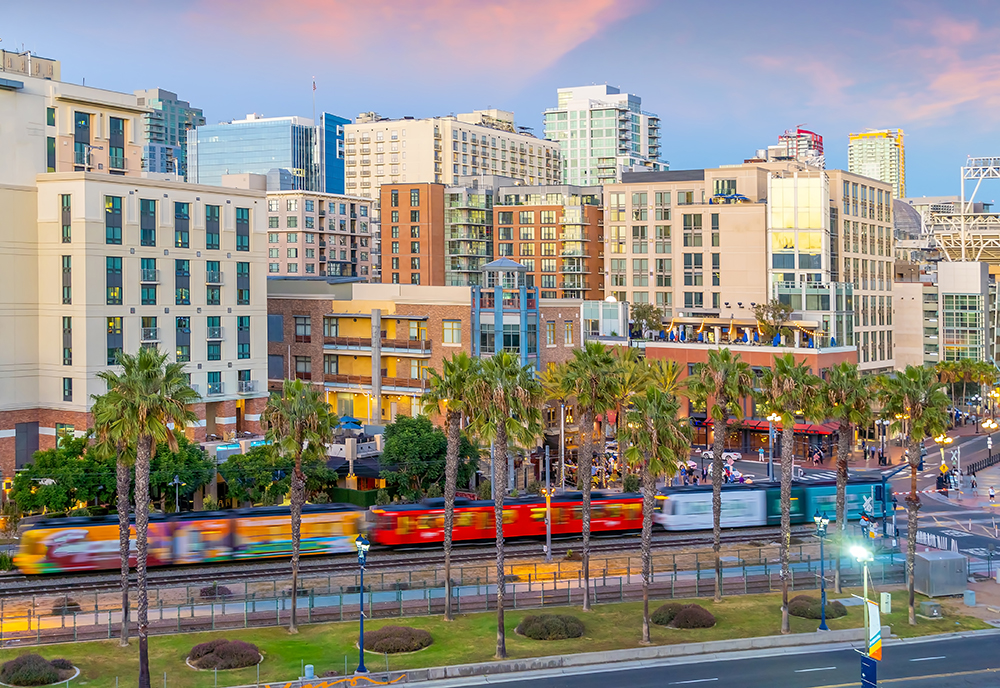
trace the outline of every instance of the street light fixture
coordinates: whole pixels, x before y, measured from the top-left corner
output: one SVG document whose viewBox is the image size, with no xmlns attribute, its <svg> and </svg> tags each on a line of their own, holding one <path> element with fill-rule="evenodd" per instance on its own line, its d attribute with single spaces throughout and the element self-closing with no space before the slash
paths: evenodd
<svg viewBox="0 0 1000 688">
<path fill-rule="evenodd" d="M 972 397 L 973 405 L 976 409 L 975 420 L 975 434 L 979 434 L 979 417 L 981 414 L 981 406 L 982 398 L 978 393 Z"/>
<path fill-rule="evenodd" d="M 850 553 L 857 561 L 863 565 L 863 594 L 864 616 L 864 625 L 867 630 L 869 624 L 868 617 L 868 600 L 867 596 L 868 586 L 868 563 L 874 561 L 873 553 L 861 546 L 856 545 L 851 548 Z"/>
<path fill-rule="evenodd" d="M 773 425 L 776 423 L 780 423 L 782 419 L 781 415 L 773 412 L 767 416 L 768 426 L 769 450 L 768 473 L 768 480 L 774 482 L 774 469 L 773 465 L 774 451 L 774 432 Z"/>
<path fill-rule="evenodd" d="M 173 479 L 169 484 L 175 486 L 175 509 L 178 514 L 181 511 L 179 499 L 179 486 L 186 486 L 186 483 L 180 481 L 179 475 L 175 475 Z"/>
<path fill-rule="evenodd" d="M 821 594 L 821 623 L 818 630 L 824 631 L 829 630 L 826 623 L 825 612 L 827 601 L 825 586 L 825 569 L 824 542 L 827 535 L 827 528 L 829 523 L 829 519 L 825 513 L 821 515 L 818 510 L 814 516 L 814 520 L 816 527 L 816 536 L 819 540 L 820 544 L 820 572 Z"/>
<path fill-rule="evenodd" d="M 359 597 L 360 601 L 359 608 L 359 621 L 360 625 L 359 636 L 359 664 L 355 674 L 367 674 L 368 672 L 364 664 L 364 576 L 367 554 L 371 544 L 364 534 L 360 534 L 356 539 L 355 543 L 358 554 L 358 560 L 360 571 Z"/>
</svg>

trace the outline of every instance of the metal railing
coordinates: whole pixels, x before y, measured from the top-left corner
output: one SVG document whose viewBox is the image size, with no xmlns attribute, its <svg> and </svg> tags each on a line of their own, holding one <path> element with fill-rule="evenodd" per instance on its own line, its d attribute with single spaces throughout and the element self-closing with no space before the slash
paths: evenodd
<svg viewBox="0 0 1000 688">
<path fill-rule="evenodd" d="M 206 271 L 206 284 L 214 284 L 221 285 L 223 282 L 223 273 L 220 271 Z"/>
<path fill-rule="evenodd" d="M 257 391 L 257 380 L 239 380 L 238 383 L 238 387 L 239 393 L 251 393 Z"/>
<path fill-rule="evenodd" d="M 146 342 L 152 342 L 159 341 L 159 327 L 143 327 L 141 330 L 141 341 Z"/>
<path fill-rule="evenodd" d="M 159 283 L 160 281 L 159 269 L 140 269 L 140 282 L 145 283 Z"/>
<path fill-rule="evenodd" d="M 207 333 L 206 338 L 210 340 L 219 340 L 223 339 L 223 327 L 207 327 Z"/>
<path fill-rule="evenodd" d="M 224 386 L 224 382 L 217 382 L 213 383 L 208 383 L 208 389 L 207 394 L 211 396 L 223 394 Z"/>
</svg>

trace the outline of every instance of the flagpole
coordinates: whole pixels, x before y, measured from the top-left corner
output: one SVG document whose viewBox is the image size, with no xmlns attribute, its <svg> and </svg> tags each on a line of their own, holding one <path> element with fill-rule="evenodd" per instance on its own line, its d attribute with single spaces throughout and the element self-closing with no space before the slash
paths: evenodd
<svg viewBox="0 0 1000 688">
<path fill-rule="evenodd" d="M 312 89 L 312 113 L 313 125 L 317 127 L 316 116 L 316 85 L 315 76 L 313 76 Z"/>
</svg>

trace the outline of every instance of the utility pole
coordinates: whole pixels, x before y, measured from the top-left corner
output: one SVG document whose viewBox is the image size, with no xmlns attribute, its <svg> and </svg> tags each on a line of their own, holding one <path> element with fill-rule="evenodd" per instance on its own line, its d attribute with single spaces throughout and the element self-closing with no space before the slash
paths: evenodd
<svg viewBox="0 0 1000 688">
<path fill-rule="evenodd" d="M 544 451 L 545 469 L 545 486 L 544 490 L 546 502 L 546 513 L 545 517 L 546 531 L 545 559 L 548 564 L 552 561 L 551 544 L 551 502 L 552 490 L 550 486 L 550 449 L 547 444 Z"/>
</svg>

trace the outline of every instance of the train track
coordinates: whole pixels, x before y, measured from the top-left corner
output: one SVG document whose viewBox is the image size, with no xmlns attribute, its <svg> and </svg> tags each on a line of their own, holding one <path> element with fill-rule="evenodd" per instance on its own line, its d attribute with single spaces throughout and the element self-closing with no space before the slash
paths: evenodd
<svg viewBox="0 0 1000 688">
<path fill-rule="evenodd" d="M 186 568 L 151 569 L 149 573 L 149 587 L 160 588 L 230 582 L 251 582 L 270 581 L 289 576 L 290 568 L 287 558 L 256 563 L 238 562 Z M 13 574 L 0 576 L 0 598 L 10 599 L 32 596 L 53 596 L 114 591 L 120 588 L 120 573 L 80 574 L 57 578 Z M 439 550 L 415 548 L 407 551 L 394 550 L 374 551 L 375 556 L 370 556 L 365 570 L 385 572 L 435 567 L 443 564 L 443 553 Z M 304 558 L 300 564 L 300 577 L 352 574 L 357 571 L 356 558 L 351 554 Z M 709 545 L 714 541 L 710 532 L 683 533 L 654 531 L 652 545 L 657 550 Z M 470 544 L 456 546 L 451 557 L 452 565 L 471 564 L 489 565 L 491 559 L 495 562 L 495 544 Z M 623 536 L 591 538 L 591 555 L 612 554 L 619 552 L 636 552 L 641 545 L 638 533 Z M 779 528 L 773 527 L 722 532 L 722 543 L 729 544 L 756 541 L 771 541 L 779 535 Z M 537 557 L 541 554 L 539 541 L 507 543 L 504 554 L 508 561 Z M 557 558 L 583 545 L 580 538 L 553 541 L 552 551 Z M 811 527 L 792 528 L 793 537 L 812 533 Z M 130 577 L 133 587 L 136 579 L 134 570 Z"/>
</svg>

